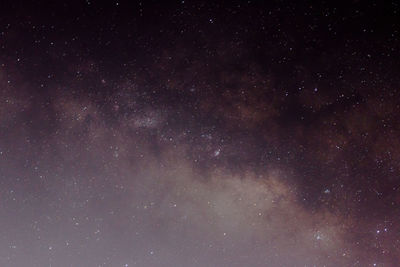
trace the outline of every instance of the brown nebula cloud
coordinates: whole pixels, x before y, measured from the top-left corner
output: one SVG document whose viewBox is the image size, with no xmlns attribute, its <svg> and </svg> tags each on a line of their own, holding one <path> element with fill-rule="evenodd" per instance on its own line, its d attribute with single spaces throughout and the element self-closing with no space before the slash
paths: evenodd
<svg viewBox="0 0 400 267">
<path fill-rule="evenodd" d="M 256 169 L 246 164 L 239 169 L 231 167 L 229 161 L 221 160 L 228 151 L 235 155 L 235 142 L 216 148 L 212 141 L 219 133 L 207 136 L 200 135 L 200 144 L 210 142 L 208 149 L 202 146 L 195 151 L 187 135 L 174 132 L 170 137 L 162 128 L 168 121 L 169 114 L 150 107 L 129 106 L 139 111 L 123 116 L 117 116 L 118 120 L 107 122 L 100 107 L 84 98 L 57 96 L 52 101 L 53 111 L 56 115 L 55 126 L 38 136 L 27 126 L 26 132 L 20 130 L 22 120 L 12 129 L 13 144 L 2 143 L 3 153 L 14 166 L 2 163 L 7 176 L 24 180 L 8 181 L 8 191 L 3 190 L 3 200 L 16 202 L 15 216 L 24 220 L 16 222 L 4 220 L 2 225 L 30 235 L 19 238 L 8 250 L 25 251 L 23 255 L 16 253 L 9 257 L 21 266 L 33 262 L 38 265 L 43 264 L 43 249 L 49 255 L 47 260 L 56 263 L 70 262 L 80 265 L 90 262 L 120 262 L 128 262 L 142 266 L 277 266 L 314 265 L 348 265 L 361 253 L 348 238 L 355 223 L 354 218 L 343 216 L 340 212 L 326 208 L 310 209 L 304 206 L 299 199 L 298 188 L 294 174 L 278 165 Z M 201 167 L 193 153 L 206 153 L 203 160 L 207 163 Z M 10 203 L 3 202 L 3 213 L 12 207 Z M 36 112 L 35 123 L 39 123 L 43 114 Z M 14 100 L 21 107 L 26 105 L 24 100 Z M 13 235 L 9 233 L 7 242 L 12 242 Z M 124 102 L 117 102 L 124 109 Z M 37 251 L 28 249 L 37 246 Z M 14 117 L 23 116 L 17 112 Z"/>
</svg>

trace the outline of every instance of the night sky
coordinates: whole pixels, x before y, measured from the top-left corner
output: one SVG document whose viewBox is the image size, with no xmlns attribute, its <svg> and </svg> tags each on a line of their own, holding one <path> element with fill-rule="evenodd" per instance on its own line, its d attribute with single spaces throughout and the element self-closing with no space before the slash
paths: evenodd
<svg viewBox="0 0 400 267">
<path fill-rule="evenodd" d="M 400 266 L 400 4 L 395 1 L 349 1 L 342 5 L 337 1 L 106 1 L 0 1 L 0 267 L 62 266 L 220 267 L 341 266 Z"/>
</svg>

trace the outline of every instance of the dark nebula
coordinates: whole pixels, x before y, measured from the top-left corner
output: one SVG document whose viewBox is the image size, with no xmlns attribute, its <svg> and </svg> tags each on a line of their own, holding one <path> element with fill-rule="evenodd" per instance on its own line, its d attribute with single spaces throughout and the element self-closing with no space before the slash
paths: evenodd
<svg viewBox="0 0 400 267">
<path fill-rule="evenodd" d="M 400 266 L 400 5 L 395 1 L 349 1 L 345 4 L 335 1 L 95 1 L 65 1 L 1 1 L 0 6 L 0 266 L 74 266 L 214 267 L 307 266 Z"/>
</svg>

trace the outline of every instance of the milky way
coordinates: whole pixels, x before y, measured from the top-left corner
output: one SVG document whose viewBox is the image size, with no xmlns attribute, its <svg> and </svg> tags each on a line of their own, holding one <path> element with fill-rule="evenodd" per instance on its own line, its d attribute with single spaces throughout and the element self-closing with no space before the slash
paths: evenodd
<svg viewBox="0 0 400 267">
<path fill-rule="evenodd" d="M 0 266 L 189 266 L 400 266 L 400 140 L 399 53 L 400 5 L 354 1 L 345 6 L 327 3 L 233 1 L 225 4 L 194 1 L 159 2 L 155 1 L 135 2 L 64 1 L 46 2 L 19 2 L 1 3 L 0 20 Z"/>
</svg>

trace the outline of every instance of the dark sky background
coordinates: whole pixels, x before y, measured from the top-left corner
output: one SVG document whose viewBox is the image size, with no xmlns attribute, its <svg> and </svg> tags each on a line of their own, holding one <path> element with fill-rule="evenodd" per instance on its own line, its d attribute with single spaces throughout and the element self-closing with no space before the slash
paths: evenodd
<svg viewBox="0 0 400 267">
<path fill-rule="evenodd" d="M 123 266 L 166 267 L 355 266 L 400 266 L 400 4 L 395 1 L 348 1 L 344 6 L 336 1 L 104 1 L 89 0 L 85 1 L 0 1 L 0 266 Z"/>
</svg>

